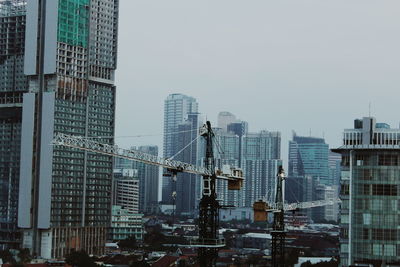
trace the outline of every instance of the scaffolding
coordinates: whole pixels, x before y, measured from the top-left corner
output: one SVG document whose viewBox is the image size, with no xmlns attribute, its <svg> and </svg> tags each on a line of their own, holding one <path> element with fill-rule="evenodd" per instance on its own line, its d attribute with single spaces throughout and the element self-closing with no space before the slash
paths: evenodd
<svg viewBox="0 0 400 267">
<path fill-rule="evenodd" d="M 89 0 L 59 0 L 58 13 L 58 41 L 64 43 L 74 46 L 87 47 L 89 31 L 88 27 L 89 19 Z"/>
<path fill-rule="evenodd" d="M 0 0 L 0 17 L 11 16 L 17 16 L 24 15 L 26 12 L 26 6 L 27 0 Z"/>
</svg>

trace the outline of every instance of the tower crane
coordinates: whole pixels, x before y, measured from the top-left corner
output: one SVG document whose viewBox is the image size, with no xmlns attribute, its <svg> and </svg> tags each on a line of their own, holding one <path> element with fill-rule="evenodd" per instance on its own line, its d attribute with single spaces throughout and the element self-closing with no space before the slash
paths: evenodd
<svg viewBox="0 0 400 267">
<path fill-rule="evenodd" d="M 276 181 L 276 188 L 275 203 L 268 203 L 262 200 L 255 202 L 253 206 L 254 212 L 254 221 L 267 221 L 267 212 L 273 212 L 274 217 L 273 220 L 273 228 L 271 232 L 272 240 L 271 244 L 272 266 L 275 267 L 284 267 L 285 265 L 284 259 L 285 253 L 285 240 L 286 234 L 284 222 L 284 212 L 286 211 L 318 207 L 335 204 L 340 202 L 340 199 L 329 199 L 305 202 L 291 203 L 289 204 L 284 202 L 284 195 L 283 190 L 284 186 L 285 174 L 283 167 L 279 165 Z"/>
<path fill-rule="evenodd" d="M 205 125 L 200 128 L 200 135 L 206 140 L 206 153 L 204 166 L 198 166 L 170 159 L 165 159 L 136 150 L 132 149 L 125 149 L 121 148 L 116 145 L 103 144 L 94 140 L 79 136 L 73 136 L 61 133 L 57 133 L 52 142 L 53 145 L 59 145 L 77 149 L 126 159 L 140 162 L 165 168 L 175 176 L 179 172 L 201 175 L 203 179 L 202 197 L 200 201 L 199 210 L 199 235 L 198 239 L 192 242 L 190 246 L 198 247 L 198 254 L 201 267 L 206 267 L 215 266 L 218 253 L 218 249 L 225 246 L 224 240 L 219 238 L 218 234 L 219 220 L 219 210 L 220 206 L 217 200 L 216 185 L 216 180 L 219 179 L 227 180 L 229 190 L 240 190 L 243 184 L 243 173 L 241 169 L 235 168 L 230 168 L 229 174 L 215 168 L 215 160 L 213 152 L 213 138 L 215 137 L 210 123 L 208 120 Z"/>
</svg>

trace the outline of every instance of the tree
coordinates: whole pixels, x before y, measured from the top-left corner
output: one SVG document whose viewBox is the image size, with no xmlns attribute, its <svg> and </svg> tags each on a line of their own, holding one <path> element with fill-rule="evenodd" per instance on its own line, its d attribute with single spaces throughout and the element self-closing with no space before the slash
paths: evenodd
<svg viewBox="0 0 400 267">
<path fill-rule="evenodd" d="M 5 263 L 11 263 L 15 262 L 11 253 L 9 250 L 1 250 L 0 253 L 0 257 L 3 261 Z"/>
<path fill-rule="evenodd" d="M 161 232 L 155 231 L 151 231 L 153 232 L 146 233 L 144 238 L 145 244 L 149 245 L 153 250 L 159 250 L 166 249 L 162 247 L 162 244 L 166 243 L 167 240 L 165 236 Z"/>
<path fill-rule="evenodd" d="M 118 242 L 118 246 L 123 249 L 127 249 L 129 250 L 137 248 L 137 244 L 136 239 L 134 235 L 132 235 L 127 238 Z"/>
<path fill-rule="evenodd" d="M 81 250 L 82 251 L 75 251 L 71 253 L 68 255 L 67 256 L 65 260 L 66 263 L 73 266 L 74 267 L 96 267 L 98 266 L 94 261 L 85 251 Z"/>
<path fill-rule="evenodd" d="M 23 249 L 21 249 L 18 254 L 18 258 L 20 259 L 20 263 L 29 263 L 32 259 L 32 255 L 31 257 L 29 249 L 25 248 Z"/>
</svg>

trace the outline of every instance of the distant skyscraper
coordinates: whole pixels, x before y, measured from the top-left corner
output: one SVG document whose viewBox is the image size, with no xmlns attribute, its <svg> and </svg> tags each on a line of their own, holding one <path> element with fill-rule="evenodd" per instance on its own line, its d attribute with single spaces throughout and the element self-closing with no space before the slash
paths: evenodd
<svg viewBox="0 0 400 267">
<path fill-rule="evenodd" d="M 218 198 L 222 200 L 222 205 L 241 207 L 245 206 L 252 207 L 253 203 L 258 200 L 264 198 L 271 200 L 275 193 L 275 180 L 278 168 L 283 163 L 280 159 L 280 148 L 281 138 L 279 132 L 272 132 L 262 131 L 258 133 L 248 133 L 248 126 L 247 122 L 238 120 L 231 112 L 219 112 L 219 127 L 215 129 L 218 145 L 214 151 L 221 149 L 223 153 L 217 155 L 217 165 L 220 169 L 225 165 L 243 168 L 245 179 L 243 188 L 239 191 L 232 191 L 228 190 L 227 181 L 217 181 L 217 188 Z"/>
<path fill-rule="evenodd" d="M 400 129 L 391 129 L 389 125 L 384 123 L 377 123 L 374 117 L 366 117 L 361 120 L 355 120 L 354 129 L 344 129 L 343 145 L 333 151 L 342 154 L 342 169 L 340 197 L 342 201 L 340 221 L 341 230 L 340 241 L 340 266 L 345 266 L 361 264 L 379 266 L 397 265 L 400 261 L 400 232 L 399 228 L 400 222 L 399 210 L 400 196 L 399 186 L 400 178 Z"/>
<path fill-rule="evenodd" d="M 164 106 L 164 158 L 169 158 L 177 156 L 179 160 L 190 163 L 194 161 L 193 154 L 198 149 L 190 145 L 189 152 L 184 149 L 186 157 L 182 157 L 182 155 L 177 153 L 183 148 L 191 142 L 194 138 L 198 136 L 198 104 L 194 98 L 180 94 L 172 94 L 167 97 Z M 185 174 L 180 174 L 181 180 L 176 184 L 171 180 L 171 177 L 165 176 L 163 177 L 162 186 L 162 200 L 164 204 L 173 204 L 172 192 L 178 190 L 185 190 L 179 187 L 192 186 L 192 181 L 183 181 L 181 177 Z M 190 209 L 194 208 L 191 202 L 186 203 L 180 203 L 183 205 L 189 205 Z M 179 196 L 179 201 L 184 199 Z M 186 212 L 186 207 L 181 210 Z M 178 183 L 183 183 L 186 185 L 178 184 Z"/>
<path fill-rule="evenodd" d="M 90 254 L 102 254 L 111 220 L 111 199 L 113 167 L 112 157 L 59 146 L 50 145 L 55 133 L 63 133 L 88 137 L 103 136 L 101 143 L 114 144 L 115 92 L 114 77 L 117 55 L 118 0 L 28 0 L 27 6 L 24 72 L 29 78 L 29 93 L 23 94 L 23 107 L 21 143 L 21 157 L 18 212 L 18 226 L 23 230 L 23 247 L 31 249 L 33 253 L 44 258 L 61 258 L 71 251 L 84 249 Z"/>
<path fill-rule="evenodd" d="M 328 158 L 329 154 L 329 146 L 325 142 L 323 138 L 309 137 L 298 136 L 294 134 L 292 141 L 289 141 L 289 168 L 288 177 L 296 177 L 306 175 L 311 175 L 314 179 L 319 181 L 322 184 L 328 185 L 332 185 L 334 181 L 330 181 L 329 176 Z"/>
<path fill-rule="evenodd" d="M 227 132 L 219 128 L 215 128 L 214 130 L 218 144 L 219 144 L 220 148 L 215 144 L 216 167 L 222 169 L 224 165 L 229 165 L 233 167 L 238 167 L 241 165 L 240 160 L 241 138 L 233 132 Z M 238 191 L 228 190 L 228 186 L 227 181 L 222 180 L 218 180 L 216 184 L 218 197 L 221 201 L 221 204 L 227 206 L 242 206 L 242 201 L 240 201 L 242 193 Z M 223 151 L 223 153 L 218 153 L 219 149 Z"/>
<path fill-rule="evenodd" d="M 236 118 L 236 116 L 229 112 L 225 111 L 218 113 L 218 128 L 220 128 L 224 131 L 225 131 L 229 130 L 227 128 L 229 124 L 234 123 L 239 121 Z"/>
<path fill-rule="evenodd" d="M 300 136 L 293 134 L 293 141 L 289 141 L 289 166 L 288 177 L 293 179 L 297 178 L 300 180 L 294 180 L 287 184 L 286 188 L 291 192 L 296 188 L 295 183 L 307 184 L 308 189 L 311 185 L 312 190 L 307 192 L 312 192 L 311 196 L 307 194 L 307 198 L 303 197 L 301 201 L 305 201 L 322 200 L 324 197 L 332 195 L 331 189 L 337 192 L 336 188 L 331 188 L 335 183 L 334 179 L 337 179 L 339 169 L 332 169 L 339 166 L 334 164 L 334 155 L 330 154 L 328 145 L 323 138 Z M 326 220 L 325 211 L 326 210 L 332 214 L 331 210 L 337 210 L 336 204 L 335 207 L 331 206 L 327 209 L 324 207 L 319 207 L 304 211 L 315 221 L 320 222 Z M 308 182 L 308 177 L 312 177 L 312 183 Z M 331 167 L 329 164 L 329 154 L 331 157 Z M 296 192 L 293 194 L 297 194 L 300 192 Z M 329 218 L 333 218 L 330 214 Z"/>
<path fill-rule="evenodd" d="M 199 117 L 198 113 L 189 113 L 186 120 L 178 125 L 178 134 L 177 151 L 182 151 L 174 157 L 177 160 L 195 165 L 201 165 L 198 161 L 198 149 L 199 143 L 197 138 L 199 135 Z M 200 188 L 196 187 L 197 182 L 199 178 L 197 175 L 185 173 L 178 173 L 177 178 L 175 192 L 176 190 L 176 213 L 179 214 L 193 215 L 193 214 L 197 208 L 199 197 Z"/>
<path fill-rule="evenodd" d="M 115 169 L 135 169 L 138 171 L 139 187 L 139 212 L 149 214 L 157 212 L 158 204 L 158 195 L 159 173 L 159 167 L 135 161 L 129 160 L 122 158 L 115 158 Z M 158 156 L 158 146 L 140 146 L 138 147 L 134 147 L 132 148 L 141 151 L 145 153 L 153 155 Z"/>
<path fill-rule="evenodd" d="M 21 124 L 22 122 L 22 105 L 23 93 L 27 92 L 28 88 L 28 81 L 23 72 L 25 39 L 26 9 L 26 1 L 17 0 L 9 1 L 0 0 L 0 110 L 0 250 L 8 247 L 15 248 L 20 244 L 21 238 L 17 226 L 18 189 L 19 185 L 20 159 Z"/>
<path fill-rule="evenodd" d="M 281 136 L 280 132 L 274 132 L 262 131 L 258 133 L 249 133 L 243 137 L 243 146 L 242 153 L 243 161 L 242 166 L 244 170 L 244 174 L 245 178 L 244 187 L 245 196 L 243 200 L 243 206 L 252 207 L 254 202 L 265 197 L 268 200 L 274 200 L 276 176 L 278 172 L 278 167 L 282 165 L 282 162 L 280 158 L 281 144 Z"/>
<path fill-rule="evenodd" d="M 330 182 L 338 188 L 340 187 L 341 164 L 341 155 L 330 151 L 329 154 L 328 158 L 329 162 L 329 176 Z"/>
</svg>

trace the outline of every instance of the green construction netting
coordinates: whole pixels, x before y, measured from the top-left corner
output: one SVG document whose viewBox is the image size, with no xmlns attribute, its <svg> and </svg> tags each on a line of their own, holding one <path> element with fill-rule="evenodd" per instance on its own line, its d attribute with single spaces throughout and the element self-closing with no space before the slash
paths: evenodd
<svg viewBox="0 0 400 267">
<path fill-rule="evenodd" d="M 89 21 L 89 0 L 59 0 L 58 15 L 58 41 L 72 45 L 77 46 L 87 47 L 89 29 L 88 25 Z"/>
</svg>

